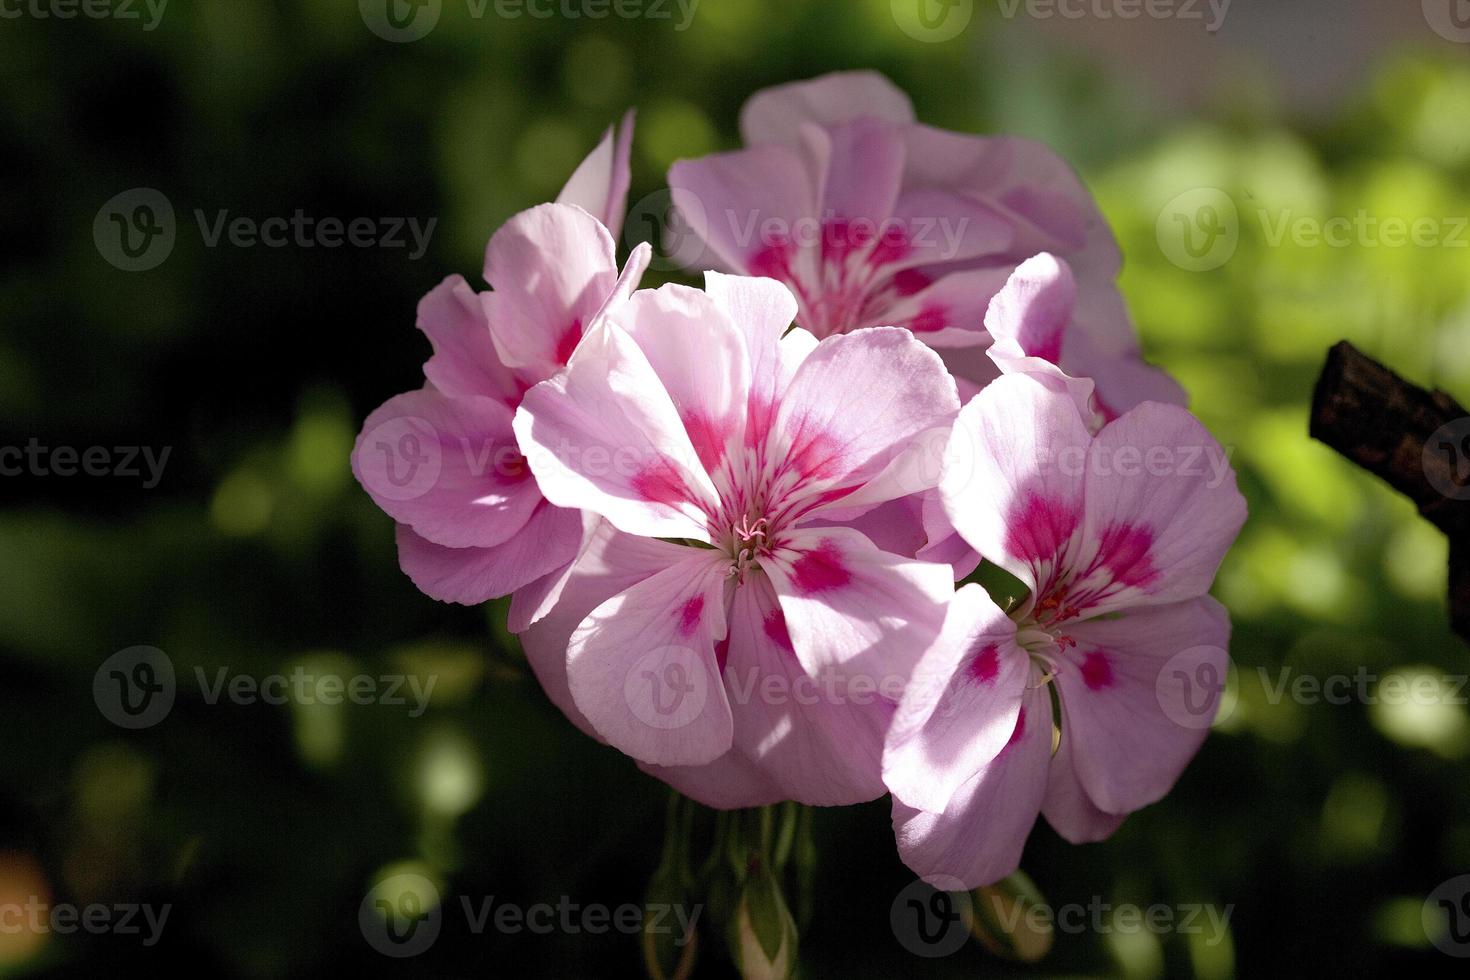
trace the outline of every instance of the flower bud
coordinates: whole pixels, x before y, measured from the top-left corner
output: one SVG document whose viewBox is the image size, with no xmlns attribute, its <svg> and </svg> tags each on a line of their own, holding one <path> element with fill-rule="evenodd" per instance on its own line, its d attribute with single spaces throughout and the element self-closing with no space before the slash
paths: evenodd
<svg viewBox="0 0 1470 980">
<path fill-rule="evenodd" d="M 971 926 L 972 935 L 988 950 L 998 956 L 1015 961 L 1030 963 L 1041 960 L 1050 949 L 1053 941 L 1053 924 L 1051 912 L 1042 895 L 1028 876 L 1018 871 L 1000 882 L 977 889 L 972 893 L 975 911 Z"/>
<path fill-rule="evenodd" d="M 765 868 L 752 872 L 746 883 L 730 927 L 729 945 L 737 966 L 745 980 L 783 980 L 793 975 L 796 963 L 798 936 L 794 921 L 774 877 Z"/>
</svg>

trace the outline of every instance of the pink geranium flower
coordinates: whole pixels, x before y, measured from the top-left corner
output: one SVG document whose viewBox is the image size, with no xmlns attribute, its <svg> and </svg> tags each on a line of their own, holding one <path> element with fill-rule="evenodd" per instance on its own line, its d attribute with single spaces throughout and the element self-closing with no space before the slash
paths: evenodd
<svg viewBox="0 0 1470 980">
<path fill-rule="evenodd" d="M 714 806 L 744 806 L 785 798 L 816 804 L 852 803 L 882 795 L 881 746 L 904 679 L 939 627 L 953 585 L 947 569 L 887 554 L 840 520 L 935 483 L 912 448 L 927 434 L 948 431 L 959 402 L 938 356 L 900 328 L 868 329 L 818 341 L 803 330 L 786 331 L 796 312 L 795 298 L 776 281 L 710 274 L 706 292 L 675 285 L 637 293 L 582 342 L 564 372 L 526 393 L 514 430 L 547 499 L 562 507 L 584 509 L 607 519 L 573 569 L 557 608 L 522 639 L 547 689 L 575 720 L 691 796 Z"/>
<path fill-rule="evenodd" d="M 1065 257 L 1079 272 L 1078 332 L 1101 354 L 1139 356 L 1136 335 L 1114 282 L 1121 266 L 1120 250 L 1090 195 L 1067 164 L 1042 144 L 1020 138 L 968 136 L 918 124 L 907 96 L 879 74 L 863 71 L 837 73 L 756 93 L 745 105 L 740 121 L 747 149 L 676 163 L 669 173 L 679 235 L 701 241 L 707 249 L 699 267 L 778 278 L 800 299 L 798 322 L 820 338 L 868 326 L 902 325 L 942 352 L 967 394 L 994 378 L 994 368 L 980 353 L 991 340 L 983 325 L 987 307 L 1018 263 L 1044 250 Z"/>
<path fill-rule="evenodd" d="M 994 882 L 1014 870 L 1038 812 L 1066 839 L 1079 843 L 1109 836 L 1126 814 L 1163 797 L 1203 741 L 1220 689 L 1191 686 L 1196 677 L 1224 678 L 1230 621 L 1222 607 L 1206 595 L 1220 562 L 1244 521 L 1246 509 L 1223 450 L 1187 412 L 1175 406 L 1145 402 L 1093 434 L 1073 397 L 1023 373 L 995 381 L 960 413 L 952 442 L 951 465 L 939 490 L 951 520 L 968 544 L 1021 579 L 1030 593 L 1009 617 L 976 585 L 960 589 L 950 607 L 940 639 L 919 663 L 888 737 L 883 774 L 894 796 L 894 821 L 903 860 L 920 875 L 956 877 L 968 887 Z M 1053 718 L 1052 685 L 1062 712 Z"/>
<path fill-rule="evenodd" d="M 426 386 L 391 399 L 368 417 L 351 456 L 354 474 L 376 503 L 398 523 L 397 538 L 401 567 L 424 593 L 444 601 L 474 604 L 518 591 L 510 619 L 514 630 L 543 615 L 585 538 L 582 516 L 547 503 L 521 456 L 511 428 L 512 416 L 526 390 L 561 370 L 596 317 L 631 294 L 648 262 L 647 248 L 636 250 L 620 277 L 615 261 L 613 239 L 604 221 L 620 222 L 627 190 L 631 114 L 578 169 L 557 202 L 517 214 L 490 238 L 483 275 L 495 290 L 479 294 L 460 276 L 451 276 L 420 302 L 417 323 L 434 348 L 424 367 Z"/>
</svg>

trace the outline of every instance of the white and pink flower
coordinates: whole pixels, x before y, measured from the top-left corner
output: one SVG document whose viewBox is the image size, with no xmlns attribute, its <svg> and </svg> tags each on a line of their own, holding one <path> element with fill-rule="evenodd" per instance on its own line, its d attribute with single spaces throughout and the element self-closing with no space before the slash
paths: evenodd
<svg viewBox="0 0 1470 980">
<path fill-rule="evenodd" d="M 621 222 L 627 191 L 631 112 L 615 135 L 612 130 L 575 173 L 556 204 L 541 205 L 514 216 L 490 238 L 483 275 L 494 291 L 478 293 L 460 276 L 450 276 L 419 303 L 417 324 L 433 346 L 422 389 L 393 397 L 368 417 L 352 454 L 353 473 L 377 504 L 398 523 L 397 540 L 401 567 L 424 593 L 444 601 L 473 604 L 516 592 L 511 624 L 518 629 L 544 614 L 584 540 L 584 519 L 579 513 L 555 507 L 543 497 L 518 448 L 510 423 L 525 391 L 561 370 L 595 319 L 627 298 L 636 287 L 650 257 L 647 248 L 636 249 L 620 276 L 615 260 L 614 240 L 605 222 Z"/>
<path fill-rule="evenodd" d="M 1107 837 L 1128 813 L 1162 798 L 1202 743 L 1220 691 L 1190 688 L 1202 666 L 1224 678 L 1229 616 L 1206 592 L 1247 514 L 1223 449 L 1183 408 L 1152 402 L 1135 407 L 1094 434 L 1072 394 L 1020 373 L 997 380 L 961 411 L 955 429 L 952 454 L 971 463 L 950 469 L 939 491 L 951 520 L 970 546 L 1020 579 L 1030 593 L 1008 617 L 977 585 L 961 588 L 950 605 L 941 638 L 921 659 L 888 737 L 883 774 L 894 796 L 894 821 L 902 857 L 921 876 L 953 876 L 972 887 L 996 881 L 1016 869 L 1028 832 L 1040 812 L 1064 838 L 1077 843 Z M 1053 717 L 1053 688 L 1061 714 Z"/>
<path fill-rule="evenodd" d="M 542 681 L 575 720 L 688 794 L 716 806 L 752 805 L 782 798 L 817 804 L 852 803 L 880 796 L 882 743 L 901 685 L 883 694 L 882 678 L 903 680 L 937 631 L 953 587 L 949 569 L 887 553 L 841 520 L 934 483 L 912 447 L 949 426 L 959 406 L 953 383 L 936 355 L 901 328 L 867 329 L 818 341 L 803 329 L 785 333 L 797 310 L 789 290 L 772 280 L 709 274 L 707 292 L 674 285 L 637 293 L 582 342 L 565 372 L 526 393 L 514 430 L 546 497 L 558 506 L 589 510 L 608 521 L 572 572 L 557 609 L 522 639 Z M 806 678 L 836 693 L 812 698 L 771 696 L 771 685 L 793 692 Z M 849 688 L 867 682 L 865 697 Z"/>
</svg>

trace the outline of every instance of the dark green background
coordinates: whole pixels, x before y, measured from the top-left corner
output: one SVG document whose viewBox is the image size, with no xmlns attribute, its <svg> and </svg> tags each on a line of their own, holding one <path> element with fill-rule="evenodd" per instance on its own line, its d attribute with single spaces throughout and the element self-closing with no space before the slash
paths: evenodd
<svg viewBox="0 0 1470 980">
<path fill-rule="evenodd" d="M 352 481 L 346 461 L 359 420 L 389 395 L 418 386 L 427 344 L 413 327 L 415 301 L 450 271 L 477 278 L 485 238 L 510 214 L 551 197 L 612 119 L 637 104 L 633 201 L 655 193 L 673 159 L 735 146 L 738 107 L 754 89 L 839 68 L 878 67 L 911 93 L 924 121 L 967 131 L 1011 131 L 1048 140 L 1085 174 L 1129 257 L 1123 283 L 1151 356 L 1184 380 L 1198 413 L 1232 451 L 1253 516 L 1216 589 L 1235 615 L 1237 671 L 1219 728 L 1168 800 L 1133 817 L 1109 843 L 1074 849 L 1039 827 L 1024 866 L 1050 900 L 1233 905 L 1229 939 L 1211 946 L 1181 935 L 1065 934 L 1039 967 L 1010 967 L 975 946 L 932 963 L 906 954 L 889 928 L 889 906 L 910 878 L 895 855 L 885 802 L 817 814 L 820 894 L 801 952 L 805 977 L 1039 973 L 1209 976 L 1448 970 L 1419 922 L 1425 895 L 1470 867 L 1470 718 L 1461 704 L 1412 709 L 1273 701 L 1261 677 L 1466 672 L 1470 660 L 1444 624 L 1445 541 L 1392 494 L 1306 438 L 1307 397 L 1325 349 L 1345 336 L 1410 376 L 1470 398 L 1470 248 L 1274 245 L 1257 216 L 1470 216 L 1470 46 L 1444 43 L 1426 27 L 1308 106 L 1289 79 L 1256 70 L 1249 31 L 1210 38 L 1223 59 L 1192 98 L 1139 78 L 1126 51 L 1100 58 L 1049 40 L 1052 24 L 1007 20 L 986 2 L 960 38 L 925 44 L 900 31 L 886 1 L 704 0 L 687 32 L 667 20 L 474 19 L 454 0 L 427 39 L 395 46 L 369 32 L 352 0 L 173 0 L 155 32 L 120 20 L 0 19 L 0 445 L 172 447 L 160 485 L 119 477 L 0 478 L 0 890 L 34 887 L 21 873 L 38 867 L 55 902 L 170 902 L 173 912 L 157 947 L 117 936 L 0 937 L 0 972 L 72 977 L 180 968 L 188 975 L 418 975 L 635 976 L 642 970 L 635 940 L 613 935 L 469 935 L 454 910 L 432 951 L 404 963 L 374 953 L 357 928 L 357 906 L 381 870 L 406 861 L 439 877 L 445 894 L 517 902 L 637 902 L 657 859 L 666 791 L 619 755 L 580 736 L 543 697 L 502 625 L 504 608 L 452 609 L 422 597 L 397 570 L 390 522 Z M 303 663 L 318 671 L 435 674 L 433 707 L 415 720 L 403 708 L 209 705 L 196 689 L 195 667 L 263 677 Z M 411 262 L 404 249 L 205 247 L 192 212 L 287 218 L 299 208 L 314 216 L 439 219 L 428 255 Z M 141 643 L 166 650 L 181 676 L 179 700 L 162 724 L 131 734 L 108 723 L 92 701 L 93 672 L 113 652 Z M 108 199 L 137 186 L 161 190 L 179 213 L 177 247 L 156 270 L 128 274 L 103 260 L 92 222 Z M 1222 189 L 1240 209 L 1240 247 L 1220 268 L 1196 273 L 1169 262 L 1168 201 L 1199 187 Z M 1302 14 L 1302 36 L 1274 39 L 1325 65 L 1338 55 L 1311 25 L 1364 16 L 1354 3 L 1282 4 Z M 1155 53 L 1200 24 L 1140 26 L 1136 44 Z"/>
</svg>

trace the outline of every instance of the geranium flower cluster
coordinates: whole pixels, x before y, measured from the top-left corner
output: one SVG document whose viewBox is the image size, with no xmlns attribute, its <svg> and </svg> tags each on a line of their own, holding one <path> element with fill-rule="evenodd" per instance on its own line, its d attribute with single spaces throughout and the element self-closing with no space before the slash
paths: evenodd
<svg viewBox="0 0 1470 980">
<path fill-rule="evenodd" d="M 1182 389 L 1143 359 L 1114 281 L 1121 257 L 1090 196 L 1062 161 L 1037 143 L 948 133 L 916 123 L 907 98 L 881 75 L 847 72 L 757 93 L 742 113 L 747 149 L 676 164 L 669 175 L 680 241 L 693 244 L 702 284 L 640 288 L 651 249 L 638 245 L 619 269 L 614 251 L 629 185 L 630 114 L 576 171 L 558 201 L 516 215 L 488 241 L 484 293 L 453 276 L 422 300 L 417 321 L 433 347 L 421 389 L 392 398 L 368 418 L 352 456 L 357 479 L 395 522 L 402 569 L 430 597 L 470 605 L 510 595 L 509 622 L 547 694 L 575 724 L 688 796 L 714 807 L 853 804 L 891 793 L 898 848 L 918 874 L 981 886 L 1011 873 L 1038 814 L 1070 841 L 1096 841 L 1167 792 L 1205 737 L 1219 691 L 1198 678 L 1224 675 L 1229 617 L 1206 593 L 1246 514 L 1225 452 L 1182 406 Z M 983 559 L 1015 576 L 1017 595 L 993 597 L 965 580 Z"/>
</svg>

